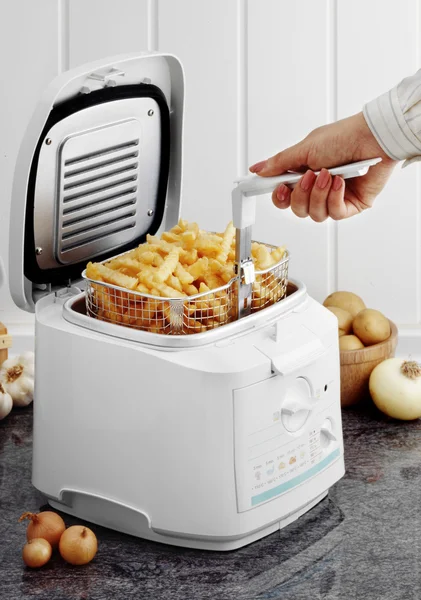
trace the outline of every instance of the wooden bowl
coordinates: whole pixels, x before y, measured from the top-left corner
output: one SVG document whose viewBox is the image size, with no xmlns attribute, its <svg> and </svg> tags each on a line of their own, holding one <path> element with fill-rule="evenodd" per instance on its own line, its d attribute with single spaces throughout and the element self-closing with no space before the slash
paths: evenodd
<svg viewBox="0 0 421 600">
<path fill-rule="evenodd" d="M 360 349 L 354 350 L 340 351 L 341 393 L 341 406 L 344 407 L 355 405 L 369 396 L 369 379 L 372 371 L 379 363 L 389 358 L 394 357 L 398 339 L 398 331 L 396 325 L 390 321 L 391 333 L 390 337 L 383 342 Z"/>
</svg>

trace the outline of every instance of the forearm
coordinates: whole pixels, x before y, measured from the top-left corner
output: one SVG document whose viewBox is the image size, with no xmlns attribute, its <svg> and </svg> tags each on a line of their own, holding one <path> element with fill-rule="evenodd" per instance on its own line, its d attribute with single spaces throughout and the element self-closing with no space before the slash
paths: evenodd
<svg viewBox="0 0 421 600">
<path fill-rule="evenodd" d="M 415 160 L 421 160 L 421 69 L 414 75 L 403 80 L 399 85 L 365 105 L 363 111 L 364 116 L 368 126 L 379 144 L 390 158 L 397 160 L 406 160 L 407 164 Z"/>
</svg>

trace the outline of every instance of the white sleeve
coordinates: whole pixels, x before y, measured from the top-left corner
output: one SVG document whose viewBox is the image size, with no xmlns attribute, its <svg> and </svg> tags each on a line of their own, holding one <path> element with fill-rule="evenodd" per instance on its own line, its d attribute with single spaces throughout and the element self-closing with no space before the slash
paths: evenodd
<svg viewBox="0 0 421 600">
<path fill-rule="evenodd" d="M 415 161 L 421 160 L 421 69 L 412 76 L 406 78 L 394 88 L 365 105 L 362 112 L 371 131 L 386 154 L 396 160 L 406 160 L 404 166 Z"/>
</svg>

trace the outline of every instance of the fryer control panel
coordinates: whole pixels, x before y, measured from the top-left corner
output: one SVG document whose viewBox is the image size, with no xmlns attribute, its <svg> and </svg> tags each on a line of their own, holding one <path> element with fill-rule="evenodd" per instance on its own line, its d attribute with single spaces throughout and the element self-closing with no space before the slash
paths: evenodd
<svg viewBox="0 0 421 600">
<path fill-rule="evenodd" d="M 311 381 L 304 377 L 291 377 L 274 376 L 269 379 L 254 385 L 234 391 L 235 464 L 238 512 L 244 512 L 280 496 L 315 476 L 340 456 L 340 442 L 341 430 L 338 387 L 333 380 L 321 383 L 314 388 Z"/>
</svg>

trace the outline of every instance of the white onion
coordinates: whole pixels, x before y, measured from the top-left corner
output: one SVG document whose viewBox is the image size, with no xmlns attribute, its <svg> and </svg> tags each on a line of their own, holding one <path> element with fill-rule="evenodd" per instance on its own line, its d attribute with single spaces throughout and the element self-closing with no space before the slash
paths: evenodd
<svg viewBox="0 0 421 600">
<path fill-rule="evenodd" d="M 384 361 L 375 367 L 371 374 L 369 384 L 370 393 L 374 403 L 380 411 L 393 418 L 403 420 L 413 420 L 421 417 L 421 364 L 413 361 L 407 361 L 400 358 L 392 358 Z"/>
</svg>

